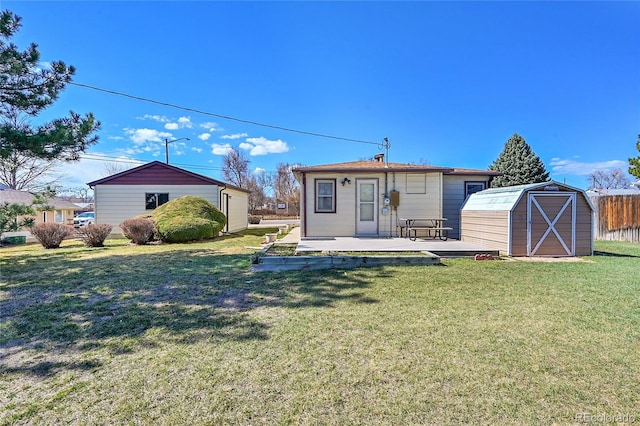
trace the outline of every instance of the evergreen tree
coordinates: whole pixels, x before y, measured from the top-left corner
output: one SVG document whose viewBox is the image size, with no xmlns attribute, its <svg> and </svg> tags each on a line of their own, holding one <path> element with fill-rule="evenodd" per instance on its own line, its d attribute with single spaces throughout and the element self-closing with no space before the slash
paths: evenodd
<svg viewBox="0 0 640 426">
<path fill-rule="evenodd" d="M 492 187 L 501 187 L 525 184 L 545 182 L 549 179 L 549 174 L 540 158 L 535 154 L 524 138 L 516 133 L 514 133 L 505 144 L 504 148 L 500 155 L 490 166 L 489 170 L 500 172 L 503 174 L 494 178 L 492 182 Z"/>
<path fill-rule="evenodd" d="M 640 179 L 640 155 L 636 157 L 629 158 L 629 167 L 628 172 L 635 177 Z M 636 143 L 636 147 L 639 152 L 640 150 L 640 135 L 639 133 L 638 138 L 638 139 Z"/>
<path fill-rule="evenodd" d="M 100 124 L 90 113 L 83 117 L 71 110 L 69 116 L 38 125 L 31 125 L 30 120 L 56 101 L 60 93 L 70 81 L 75 72 L 75 68 L 60 61 L 54 61 L 47 65 L 41 62 L 37 45 L 33 43 L 25 50 L 21 52 L 10 40 L 17 32 L 21 25 L 21 18 L 9 11 L 2 11 L 0 15 L 0 158 L 8 158 L 15 153 L 42 159 L 78 160 L 80 154 L 99 139 L 94 134 L 99 128 Z"/>
</svg>

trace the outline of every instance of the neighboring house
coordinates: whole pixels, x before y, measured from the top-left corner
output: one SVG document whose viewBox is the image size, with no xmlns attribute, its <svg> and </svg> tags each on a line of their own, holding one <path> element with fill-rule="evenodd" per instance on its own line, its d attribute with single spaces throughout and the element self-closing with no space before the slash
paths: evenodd
<svg viewBox="0 0 640 426">
<path fill-rule="evenodd" d="M 392 237 L 399 236 L 399 218 L 415 217 L 426 218 L 447 218 L 446 226 L 452 228 L 448 237 L 458 238 L 460 234 L 460 208 L 469 194 L 489 188 L 491 179 L 500 173 L 490 171 L 396 163 L 384 163 L 384 154 L 379 154 L 371 161 L 360 161 L 293 168 L 294 173 L 301 186 L 301 237 L 338 237 L 363 236 Z"/>
<path fill-rule="evenodd" d="M 632 185 L 628 188 L 612 189 L 590 189 L 585 192 L 590 197 L 606 196 L 621 195 L 636 195 L 640 194 L 640 188 Z"/>
<path fill-rule="evenodd" d="M 46 199 L 46 205 L 52 208 L 49 210 L 36 210 L 35 217 L 35 223 L 59 223 L 69 225 L 73 225 L 74 212 L 77 208 L 77 206 L 66 200 L 54 197 Z M 30 192 L 10 189 L 0 189 L 0 204 L 8 203 L 9 204 L 32 205 L 34 200 L 34 194 Z"/>
<path fill-rule="evenodd" d="M 223 232 L 234 232 L 248 228 L 248 191 L 205 176 L 157 161 L 154 161 L 87 184 L 94 190 L 94 200 L 96 223 L 106 223 L 113 226 L 112 233 L 120 233 L 119 225 L 126 220 L 149 212 L 170 200 L 189 195 L 203 198 L 213 204 L 227 216 L 227 223 Z"/>
</svg>

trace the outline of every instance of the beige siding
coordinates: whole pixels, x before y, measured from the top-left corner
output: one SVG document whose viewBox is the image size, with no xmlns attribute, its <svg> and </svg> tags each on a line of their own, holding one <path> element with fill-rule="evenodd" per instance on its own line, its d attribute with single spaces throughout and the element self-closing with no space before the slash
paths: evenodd
<svg viewBox="0 0 640 426">
<path fill-rule="evenodd" d="M 481 245 L 504 253 L 508 253 L 509 237 L 508 228 L 509 230 L 509 211 L 463 211 L 461 215 L 461 240 L 467 242 Z"/>
<path fill-rule="evenodd" d="M 228 232 L 236 232 L 242 230 L 247 229 L 248 225 L 248 193 L 228 188 L 223 190 L 223 194 L 228 195 L 228 206 L 223 206 L 223 212 L 229 216 L 227 218 L 228 222 L 228 226 L 227 228 Z"/>
<path fill-rule="evenodd" d="M 301 214 L 301 221 L 303 228 L 303 234 L 307 237 L 325 237 L 354 236 L 356 232 L 356 179 L 377 179 L 378 185 L 378 236 L 395 236 L 398 217 L 442 217 L 442 173 L 411 173 L 409 179 L 406 173 L 388 173 L 385 180 L 385 173 L 366 173 L 307 173 L 305 179 L 304 208 Z M 336 179 L 336 213 L 315 213 L 315 179 Z M 383 214 L 384 205 L 383 200 L 385 195 L 392 190 L 400 192 L 400 206 L 396 209 L 387 207 L 387 215 Z M 339 184 L 346 176 L 353 183 L 344 185 Z M 409 185 L 411 191 L 416 191 L 422 186 L 421 193 L 407 193 Z M 386 183 L 387 193 L 384 192 Z"/>
<path fill-rule="evenodd" d="M 36 211 L 35 217 L 35 224 L 44 223 L 61 223 L 67 225 L 73 225 L 74 209 L 55 209 L 48 211 Z M 61 221 L 56 221 L 56 214 L 58 214 Z"/>
<path fill-rule="evenodd" d="M 107 223 L 113 226 L 112 234 L 122 233 L 118 225 L 125 220 L 152 211 L 145 209 L 145 193 L 168 193 L 171 200 L 187 195 L 201 197 L 219 207 L 219 187 L 215 185 L 195 185 L 189 186 L 167 185 L 147 185 L 143 186 L 131 185 L 97 185 L 94 189 L 96 223 Z"/>
<path fill-rule="evenodd" d="M 307 237 L 353 236 L 355 233 L 355 224 L 356 218 L 355 214 L 356 194 L 356 180 L 353 174 L 314 173 L 306 175 L 306 182 L 304 198 L 304 210 L 301 217 L 302 224 L 306 224 L 307 228 L 303 230 Z M 335 180 L 336 189 L 335 193 L 336 199 L 336 209 L 335 213 L 315 213 L 315 181 L 318 179 L 326 179 Z M 340 182 L 346 177 L 351 180 L 351 184 L 341 185 Z M 375 175 L 369 177 L 378 178 Z"/>
</svg>

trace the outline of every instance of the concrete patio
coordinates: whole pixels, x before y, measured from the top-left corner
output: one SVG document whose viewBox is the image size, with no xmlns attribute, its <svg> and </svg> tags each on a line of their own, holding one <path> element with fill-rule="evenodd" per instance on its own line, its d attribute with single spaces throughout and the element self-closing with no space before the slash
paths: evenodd
<svg viewBox="0 0 640 426">
<path fill-rule="evenodd" d="M 277 243 L 297 244 L 296 252 L 399 252 L 403 251 L 420 252 L 429 252 L 444 257 L 473 256 L 478 253 L 499 255 L 498 251 L 477 245 L 449 239 L 445 241 L 423 238 L 419 238 L 415 241 L 405 238 L 380 238 L 346 237 L 310 238 L 300 238 L 300 227 L 295 227 L 282 239 Z"/>
</svg>

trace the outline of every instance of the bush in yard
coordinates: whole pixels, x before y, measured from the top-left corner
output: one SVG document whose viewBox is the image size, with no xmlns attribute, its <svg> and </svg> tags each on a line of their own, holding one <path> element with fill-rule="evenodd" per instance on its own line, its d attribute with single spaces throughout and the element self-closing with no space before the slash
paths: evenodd
<svg viewBox="0 0 640 426">
<path fill-rule="evenodd" d="M 146 218 L 134 218 L 126 220 L 119 225 L 125 237 L 129 239 L 134 243 L 138 245 L 143 245 L 147 244 L 154 239 L 154 236 L 156 232 L 156 226 L 153 220 Z"/>
<path fill-rule="evenodd" d="M 215 238 L 227 223 L 225 215 L 212 204 L 203 198 L 191 196 L 185 196 L 170 201 L 156 208 L 150 215 L 156 224 L 159 237 L 163 242 L 178 243 L 206 239 Z"/>
<path fill-rule="evenodd" d="M 254 215 L 252 215 L 248 217 L 248 223 L 251 224 L 259 224 L 262 218 L 262 216 Z"/>
<path fill-rule="evenodd" d="M 103 247 L 105 239 L 108 237 L 112 229 L 112 225 L 108 224 L 89 224 L 76 230 L 76 233 L 80 239 L 82 239 L 87 247 Z"/>
<path fill-rule="evenodd" d="M 73 228 L 69 226 L 57 223 L 39 223 L 31 228 L 31 233 L 41 244 L 45 249 L 55 248 L 59 247 L 63 239 L 69 236 L 73 233 Z"/>
</svg>

